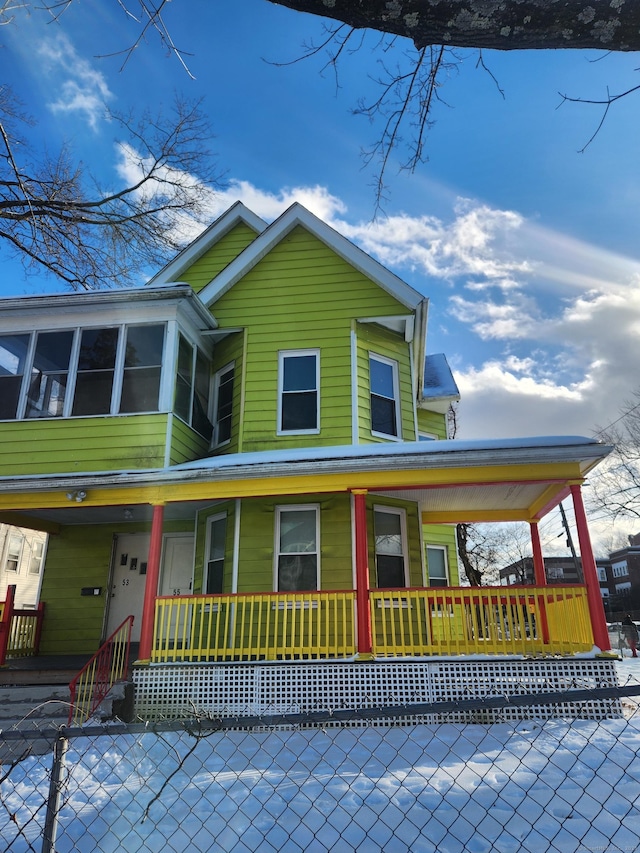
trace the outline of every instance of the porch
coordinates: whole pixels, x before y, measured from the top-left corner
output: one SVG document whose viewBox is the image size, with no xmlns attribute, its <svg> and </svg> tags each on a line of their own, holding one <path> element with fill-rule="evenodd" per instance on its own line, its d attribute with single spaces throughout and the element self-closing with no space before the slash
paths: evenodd
<svg viewBox="0 0 640 853">
<path fill-rule="evenodd" d="M 574 586 L 382 589 L 368 590 L 365 619 L 358 622 L 358 594 L 356 590 L 312 592 L 169 596 L 156 597 L 150 663 L 293 661 L 385 660 L 472 655 L 546 657 L 590 653 L 595 646 L 585 586 Z M 359 637 L 358 625 L 364 626 L 364 637 Z"/>
</svg>

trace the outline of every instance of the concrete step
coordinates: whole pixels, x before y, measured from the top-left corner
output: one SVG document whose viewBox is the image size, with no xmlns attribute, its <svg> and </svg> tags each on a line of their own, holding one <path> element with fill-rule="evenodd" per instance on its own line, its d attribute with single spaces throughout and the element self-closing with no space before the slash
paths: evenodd
<svg viewBox="0 0 640 853">
<path fill-rule="evenodd" d="M 69 703 L 70 697 L 68 684 L 58 685 L 17 685 L 0 685 L 0 729 L 6 729 L 24 720 L 50 721 L 56 724 L 66 723 L 69 711 Z"/>
</svg>

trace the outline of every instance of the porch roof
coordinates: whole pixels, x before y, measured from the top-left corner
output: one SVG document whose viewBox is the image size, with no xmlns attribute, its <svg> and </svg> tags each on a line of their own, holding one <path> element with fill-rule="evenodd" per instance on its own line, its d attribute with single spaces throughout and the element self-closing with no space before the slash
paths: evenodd
<svg viewBox="0 0 640 853">
<path fill-rule="evenodd" d="M 581 483 L 589 471 L 609 453 L 611 448 L 589 438 L 574 436 L 468 441 L 457 440 L 280 450 L 215 456 L 162 469 L 14 477 L 0 477 L 0 519 L 14 511 L 60 523 L 90 523 L 91 509 L 119 508 L 163 503 L 208 502 L 244 497 L 324 494 L 363 489 L 373 494 L 388 495 L 418 501 L 425 522 L 442 522 L 516 520 L 533 521 L 541 517 L 567 495 L 572 484 Z M 68 493 L 79 490 L 87 493 L 81 502 L 69 500 Z"/>
</svg>

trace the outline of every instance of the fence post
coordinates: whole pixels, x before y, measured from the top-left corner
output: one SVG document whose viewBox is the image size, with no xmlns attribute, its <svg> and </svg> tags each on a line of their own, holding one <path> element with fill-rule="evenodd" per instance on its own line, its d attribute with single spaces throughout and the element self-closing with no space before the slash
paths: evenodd
<svg viewBox="0 0 640 853">
<path fill-rule="evenodd" d="M 51 775 L 43 836 L 42 853 L 54 853 L 59 814 L 62 782 L 62 775 L 64 768 L 64 761 L 68 745 L 68 739 L 63 735 L 55 739 Z"/>
<path fill-rule="evenodd" d="M 4 606 L 2 619 L 0 621 L 0 666 L 5 665 L 12 620 L 13 616 L 16 584 L 7 586 L 6 598 Z"/>
</svg>

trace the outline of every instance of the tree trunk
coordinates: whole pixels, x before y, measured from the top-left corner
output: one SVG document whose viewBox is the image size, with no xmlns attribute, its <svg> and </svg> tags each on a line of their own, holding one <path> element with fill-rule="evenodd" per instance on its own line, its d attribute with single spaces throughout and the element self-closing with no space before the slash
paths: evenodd
<svg viewBox="0 0 640 853">
<path fill-rule="evenodd" d="M 596 49 L 610 51 L 635 51 L 640 49 L 640 0 L 269 0 L 296 10 L 331 18 L 355 28 L 368 28 L 409 38 L 420 48 L 432 44 L 505 50 L 524 49 Z"/>
</svg>

